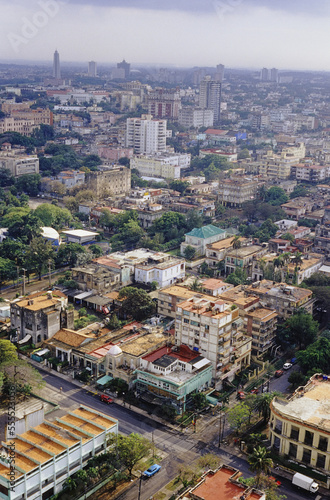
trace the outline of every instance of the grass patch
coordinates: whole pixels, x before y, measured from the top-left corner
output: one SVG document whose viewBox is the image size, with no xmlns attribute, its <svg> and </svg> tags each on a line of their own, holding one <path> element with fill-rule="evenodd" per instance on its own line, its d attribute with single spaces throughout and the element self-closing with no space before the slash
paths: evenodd
<svg viewBox="0 0 330 500">
<path fill-rule="evenodd" d="M 167 495 L 165 493 L 159 492 L 157 494 L 153 496 L 153 499 L 156 500 L 163 500 L 165 499 Z"/>
<path fill-rule="evenodd" d="M 174 478 L 171 482 L 166 485 L 166 489 L 172 491 L 176 490 L 180 482 L 180 481 L 179 477 Z"/>
</svg>

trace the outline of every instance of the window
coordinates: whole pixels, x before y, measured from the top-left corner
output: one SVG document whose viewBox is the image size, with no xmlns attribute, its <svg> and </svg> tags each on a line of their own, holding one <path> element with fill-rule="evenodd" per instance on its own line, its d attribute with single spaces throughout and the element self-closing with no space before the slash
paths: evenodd
<svg viewBox="0 0 330 500">
<path fill-rule="evenodd" d="M 290 438 L 296 440 L 300 439 L 299 438 L 299 428 L 294 426 L 291 426 L 291 431 Z"/>
<path fill-rule="evenodd" d="M 324 437 L 325 436 L 320 436 L 319 441 L 318 449 L 321 451 L 327 451 L 328 447 L 328 438 Z"/>
<path fill-rule="evenodd" d="M 305 432 L 305 436 L 304 443 L 309 446 L 312 446 L 313 444 L 314 433 L 311 432 L 307 430 Z"/>
<path fill-rule="evenodd" d="M 322 454 L 318 454 L 317 457 L 317 461 L 316 466 L 323 469 L 325 468 L 326 456 L 327 455 Z"/>
<path fill-rule="evenodd" d="M 296 445 L 292 443 L 290 443 L 289 450 L 289 456 L 293 458 L 296 458 L 297 454 L 297 445 Z"/>
<path fill-rule="evenodd" d="M 309 449 L 304 448 L 303 451 L 302 462 L 307 463 L 305 464 L 310 464 L 311 460 L 311 450 Z"/>
</svg>

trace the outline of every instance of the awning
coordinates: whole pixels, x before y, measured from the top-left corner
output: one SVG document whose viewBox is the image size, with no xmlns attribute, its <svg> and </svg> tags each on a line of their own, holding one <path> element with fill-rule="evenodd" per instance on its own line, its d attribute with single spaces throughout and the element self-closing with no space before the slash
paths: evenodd
<svg viewBox="0 0 330 500">
<path fill-rule="evenodd" d="M 93 295 L 93 292 L 91 291 L 86 291 L 84 292 L 83 292 L 79 294 L 74 296 L 74 299 L 82 300 L 83 299 L 92 295 Z"/>
<path fill-rule="evenodd" d="M 113 378 L 113 377 L 109 375 L 106 375 L 104 376 L 98 380 L 97 380 L 96 384 L 98 385 L 102 385 L 103 386 L 107 383 L 111 381 Z"/>
<path fill-rule="evenodd" d="M 29 333 L 28 335 L 27 335 L 22 339 L 19 341 L 18 340 L 18 344 L 23 344 L 29 341 L 32 337 Z"/>
<path fill-rule="evenodd" d="M 46 348 L 44 349 L 39 350 L 41 351 L 35 351 L 33 354 L 39 357 L 41 357 L 46 354 L 50 352 L 50 350 Z"/>
</svg>

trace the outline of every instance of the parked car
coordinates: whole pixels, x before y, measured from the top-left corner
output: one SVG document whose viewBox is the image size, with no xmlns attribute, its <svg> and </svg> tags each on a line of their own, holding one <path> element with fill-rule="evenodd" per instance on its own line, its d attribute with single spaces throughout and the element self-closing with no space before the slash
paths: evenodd
<svg viewBox="0 0 330 500">
<path fill-rule="evenodd" d="M 292 363 L 284 363 L 283 368 L 285 370 L 287 370 L 291 368 L 292 367 Z"/>
<path fill-rule="evenodd" d="M 161 466 L 157 464 L 155 464 L 151 466 L 141 474 L 145 477 L 150 477 L 152 476 L 161 469 Z"/>
<path fill-rule="evenodd" d="M 238 391 L 237 396 L 238 399 L 240 400 L 244 400 L 246 396 L 244 392 L 242 391 Z"/>
<path fill-rule="evenodd" d="M 108 404 L 109 404 L 113 403 L 113 399 L 109 396 L 105 394 L 101 394 L 100 396 L 100 400 Z"/>
<path fill-rule="evenodd" d="M 253 389 L 249 392 L 252 394 L 258 394 L 259 392 L 260 391 L 256 388 Z"/>
<path fill-rule="evenodd" d="M 280 370 L 275 371 L 275 377 L 278 378 L 283 375 L 284 371 L 280 369 Z"/>
</svg>

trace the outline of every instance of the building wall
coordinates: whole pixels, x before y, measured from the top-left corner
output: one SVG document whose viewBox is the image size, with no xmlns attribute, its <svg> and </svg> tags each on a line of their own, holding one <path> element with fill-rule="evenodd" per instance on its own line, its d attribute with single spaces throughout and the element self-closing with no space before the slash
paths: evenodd
<svg viewBox="0 0 330 500">
<path fill-rule="evenodd" d="M 86 181 L 87 188 L 95 192 L 96 196 L 99 197 L 111 195 L 117 195 L 129 193 L 131 186 L 131 172 L 129 168 L 124 167 L 120 167 L 109 170 L 102 172 L 99 171 L 86 174 Z"/>
</svg>

